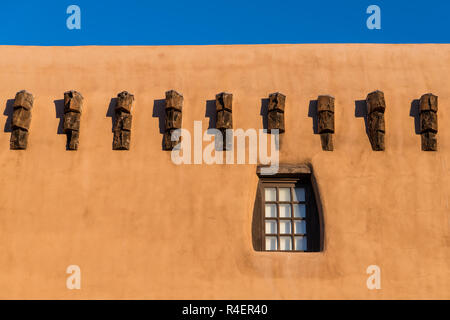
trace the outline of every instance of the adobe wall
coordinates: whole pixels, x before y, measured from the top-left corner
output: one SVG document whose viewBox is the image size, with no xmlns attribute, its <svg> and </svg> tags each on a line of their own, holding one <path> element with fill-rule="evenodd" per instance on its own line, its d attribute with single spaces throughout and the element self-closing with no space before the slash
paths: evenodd
<svg viewBox="0 0 450 320">
<path fill-rule="evenodd" d="M 277 299 L 342 298 L 347 299 L 450 298 L 450 236 L 449 203 L 450 181 L 450 45 L 266 45 L 258 46 L 90 47 L 0 47 L 0 101 L 4 107 L 23 88 L 35 95 L 28 150 L 9 150 L 10 132 L 0 131 L 0 298 L 75 299 L 95 298 L 218 299 Z M 320 253 L 269 253 L 252 251 L 251 222 L 257 182 L 256 165 L 173 165 L 169 152 L 162 151 L 158 117 L 154 113 L 155 100 L 161 100 L 168 89 L 174 89 L 184 94 L 183 127 L 192 132 L 194 120 L 200 120 L 207 129 L 206 102 L 223 90 L 234 93 L 233 120 L 235 128 L 262 128 L 261 100 L 276 90 L 286 94 L 286 132 L 283 137 L 280 156 L 283 163 L 312 162 L 323 202 L 325 225 L 325 251 Z M 377 89 L 383 90 L 386 98 L 386 152 L 372 152 L 365 132 L 364 119 L 355 115 L 355 100 L 365 100 L 367 93 Z M 438 152 L 423 152 L 410 115 L 412 101 L 428 91 L 439 96 Z M 76 89 L 85 97 L 79 151 L 65 151 L 66 136 L 57 132 L 60 121 L 56 114 L 54 101 L 62 99 L 64 91 Z M 135 95 L 130 151 L 112 151 L 111 117 L 106 117 L 111 99 L 124 89 Z M 330 94 L 336 97 L 334 152 L 322 152 L 319 135 L 314 135 L 308 105 L 320 94 Z M 80 265 L 82 274 L 82 290 L 67 290 L 65 269 L 72 264 Z M 381 290 L 368 291 L 366 268 L 374 264 L 381 266 Z M 3 113 L 2 130 L 8 116 Z"/>
</svg>

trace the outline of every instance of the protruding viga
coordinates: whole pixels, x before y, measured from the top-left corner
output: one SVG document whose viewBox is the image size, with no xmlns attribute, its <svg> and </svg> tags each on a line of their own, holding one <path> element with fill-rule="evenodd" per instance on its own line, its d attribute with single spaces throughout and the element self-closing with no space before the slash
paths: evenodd
<svg viewBox="0 0 450 320">
<path fill-rule="evenodd" d="M 178 134 L 178 138 L 172 141 L 172 132 L 178 129 L 181 129 L 182 123 L 182 117 L 183 95 L 174 90 L 166 91 L 165 110 L 165 130 L 163 138 L 163 150 L 172 150 L 180 141 L 181 138 Z"/>
<path fill-rule="evenodd" d="M 131 112 L 132 106 L 134 99 L 134 95 L 125 91 L 118 93 L 117 99 L 117 103 L 115 109 L 115 122 L 113 128 L 114 133 L 113 144 L 113 150 L 129 150 L 130 146 L 131 133 L 132 117 Z"/>
<path fill-rule="evenodd" d="M 269 95 L 268 116 L 268 132 L 272 132 L 272 130 L 277 129 L 279 130 L 279 133 L 285 133 L 285 126 L 284 115 L 286 96 L 281 93 L 277 92 Z"/>
<path fill-rule="evenodd" d="M 420 125 L 422 145 L 422 151 L 437 151 L 437 143 L 438 121 L 437 115 L 438 107 L 438 97 L 431 93 L 423 95 L 420 100 Z"/>
<path fill-rule="evenodd" d="M 385 144 L 384 140 L 385 132 L 385 125 L 384 114 L 386 107 L 385 99 L 383 92 L 377 90 L 373 92 L 368 94 L 366 101 L 367 102 L 368 116 L 367 122 L 369 138 L 373 151 L 385 151 Z"/>
<path fill-rule="evenodd" d="M 10 142 L 10 149 L 15 150 L 23 150 L 27 148 L 28 136 L 32 117 L 31 110 L 33 106 L 34 99 L 33 95 L 25 90 L 17 92 L 13 106 L 14 109 L 12 119 L 12 130 Z"/>
<path fill-rule="evenodd" d="M 66 146 L 68 150 L 78 150 L 79 141 L 80 121 L 81 117 L 83 102 L 83 96 L 77 91 L 72 90 L 64 93 L 64 131 L 67 136 L 67 144 Z"/>
<path fill-rule="evenodd" d="M 333 151 L 334 148 L 333 143 L 332 135 L 335 131 L 334 126 L 334 104 L 335 100 L 334 97 L 327 95 L 323 95 L 318 97 L 317 109 L 318 125 L 318 132 L 321 137 L 322 149 L 325 151 Z"/>
<path fill-rule="evenodd" d="M 232 136 L 231 131 L 226 131 L 233 128 L 232 113 L 232 106 L 233 94 L 224 92 L 223 92 L 216 95 L 216 127 L 221 133 L 223 139 L 216 139 L 216 150 L 230 150 L 232 147 Z"/>
</svg>

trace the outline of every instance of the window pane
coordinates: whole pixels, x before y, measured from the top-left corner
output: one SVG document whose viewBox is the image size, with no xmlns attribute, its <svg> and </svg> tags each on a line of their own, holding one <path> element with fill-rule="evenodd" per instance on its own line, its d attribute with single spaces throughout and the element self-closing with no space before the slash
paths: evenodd
<svg viewBox="0 0 450 320">
<path fill-rule="evenodd" d="M 284 237 L 280 237 L 280 250 L 292 250 L 292 238 L 290 237 L 282 236 Z"/>
<path fill-rule="evenodd" d="M 295 221 L 295 225 L 294 223 L 295 229 L 295 233 L 298 234 L 306 234 L 306 222 L 303 220 L 299 221 Z"/>
<path fill-rule="evenodd" d="M 295 250 L 300 251 L 306 251 L 307 249 L 307 238 L 304 236 L 296 236 L 295 239 Z"/>
<path fill-rule="evenodd" d="M 291 229 L 291 221 L 280 221 L 280 234 L 290 234 L 292 232 Z"/>
<path fill-rule="evenodd" d="M 276 208 L 276 204 L 266 204 L 265 207 L 265 217 L 276 217 L 277 215 Z"/>
<path fill-rule="evenodd" d="M 266 250 L 277 250 L 277 237 L 270 236 L 266 236 L 268 237 L 265 237 L 265 246 Z"/>
<path fill-rule="evenodd" d="M 305 204 L 295 204 L 293 205 L 294 211 L 294 217 L 301 218 L 305 218 L 306 216 L 306 208 Z"/>
<path fill-rule="evenodd" d="M 294 201 L 305 201 L 305 189 L 303 188 L 295 188 L 294 191 L 293 198 L 294 196 Z"/>
<path fill-rule="evenodd" d="M 279 188 L 279 201 L 290 201 L 291 197 L 290 196 L 290 188 Z"/>
<path fill-rule="evenodd" d="M 279 216 L 282 217 L 291 217 L 291 205 L 289 204 L 279 204 Z"/>
<path fill-rule="evenodd" d="M 266 220 L 265 225 L 265 233 L 268 234 L 277 234 L 277 221 L 275 220 Z"/>
<path fill-rule="evenodd" d="M 276 201 L 276 188 L 265 188 L 265 201 Z"/>
</svg>

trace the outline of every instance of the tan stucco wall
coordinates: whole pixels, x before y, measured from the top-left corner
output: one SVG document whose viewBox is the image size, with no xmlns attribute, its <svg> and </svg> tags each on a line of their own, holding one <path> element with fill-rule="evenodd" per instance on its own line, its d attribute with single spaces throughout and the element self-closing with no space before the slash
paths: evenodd
<svg viewBox="0 0 450 320">
<path fill-rule="evenodd" d="M 325 298 L 385 299 L 400 298 L 450 298 L 450 223 L 449 216 L 450 168 L 450 45 L 268 45 L 264 46 L 116 47 L 0 47 L 0 100 L 3 106 L 21 89 L 26 89 L 35 95 L 28 151 L 9 151 L 10 132 L 0 131 L 0 298 L 230 298 L 294 299 Z M 233 114 L 235 128 L 261 128 L 261 100 L 277 90 L 286 94 L 286 132 L 282 142 L 281 161 L 287 163 L 312 162 L 323 200 L 326 232 L 324 253 L 254 253 L 251 238 L 251 219 L 257 180 L 255 165 L 173 165 L 168 152 L 162 152 L 158 118 L 153 116 L 154 100 L 164 99 L 164 91 L 174 89 L 184 94 L 183 127 L 192 131 L 194 120 L 201 120 L 205 129 L 210 121 L 205 116 L 206 100 L 212 100 L 217 92 L 226 91 L 234 93 Z M 363 118 L 355 118 L 355 100 L 362 100 L 374 89 L 384 90 L 386 98 L 386 152 L 372 152 L 365 132 Z M 439 152 L 421 152 L 420 136 L 414 133 L 414 120 L 410 115 L 411 102 L 427 91 L 439 96 Z M 65 151 L 65 135 L 58 135 L 54 100 L 63 99 L 63 92 L 72 89 L 82 92 L 85 98 L 79 151 Z M 111 118 L 106 116 L 110 100 L 124 89 L 136 94 L 130 151 L 112 151 Z M 333 94 L 336 98 L 335 152 L 322 152 L 319 136 L 313 134 L 312 120 L 308 115 L 309 102 L 321 94 Z M 80 265 L 82 274 L 82 290 L 66 290 L 66 267 L 72 264 Z M 368 291 L 366 268 L 373 263 L 381 267 L 381 290 Z M 2 130 L 7 117 L 2 115 Z"/>
</svg>

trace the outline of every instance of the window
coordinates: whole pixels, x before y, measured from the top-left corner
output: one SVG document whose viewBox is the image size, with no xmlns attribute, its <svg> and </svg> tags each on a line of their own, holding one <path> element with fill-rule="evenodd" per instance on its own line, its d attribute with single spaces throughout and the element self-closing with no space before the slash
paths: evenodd
<svg viewBox="0 0 450 320">
<path fill-rule="evenodd" d="M 311 180 L 311 174 L 302 172 L 300 173 L 281 173 L 274 177 L 266 177 L 260 176 L 257 198 L 255 204 L 253 230 L 253 238 L 254 246 L 257 251 L 270 251 L 289 252 L 322 251 L 322 234 L 320 226 L 322 222 L 316 202 L 316 195 Z"/>
<path fill-rule="evenodd" d="M 265 207 L 264 218 L 264 246 L 266 251 L 307 251 L 306 205 L 305 196 L 305 188 L 301 186 L 297 187 L 293 184 L 281 184 L 263 183 L 264 189 L 264 203 Z"/>
</svg>

